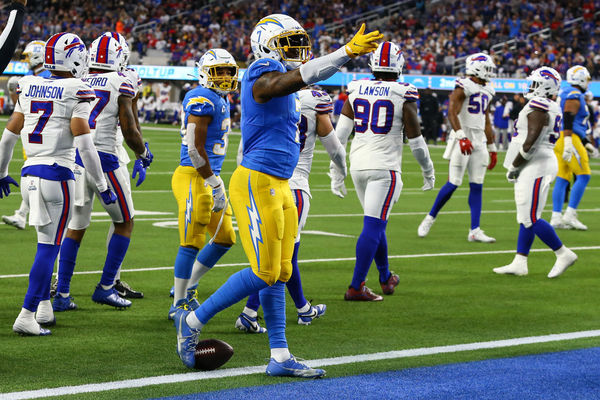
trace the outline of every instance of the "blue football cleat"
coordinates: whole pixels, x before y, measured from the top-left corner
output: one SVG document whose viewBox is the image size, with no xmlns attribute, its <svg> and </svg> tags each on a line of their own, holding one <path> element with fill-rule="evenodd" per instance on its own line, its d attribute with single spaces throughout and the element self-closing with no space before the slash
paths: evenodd
<svg viewBox="0 0 600 400">
<path fill-rule="evenodd" d="M 73 302 L 73 297 L 69 296 L 68 297 L 64 297 L 59 294 L 54 297 L 53 304 L 53 308 L 54 312 L 60 312 L 73 310 L 77 309 L 77 305 Z"/>
<path fill-rule="evenodd" d="M 188 289 L 187 292 L 186 300 L 190 310 L 194 311 L 201 306 L 198 300 L 198 293 L 196 288 L 192 288 L 194 289 Z"/>
<path fill-rule="evenodd" d="M 267 329 L 259 325 L 257 321 L 258 317 L 250 317 L 247 313 L 242 312 L 238 317 L 235 323 L 235 327 L 240 330 L 249 333 L 266 333 Z"/>
<path fill-rule="evenodd" d="M 289 359 L 283 362 L 277 362 L 275 359 L 271 358 L 266 369 L 266 374 L 270 376 L 284 376 L 310 378 L 318 378 L 325 375 L 325 371 L 321 369 L 314 369 L 302 363 L 298 362 L 294 356 L 292 355 Z"/>
<path fill-rule="evenodd" d="M 298 311 L 298 324 L 303 325 L 310 325 L 313 320 L 320 317 L 325 314 L 326 310 L 326 304 L 319 304 L 313 307 L 309 302 L 310 309 L 306 312 L 302 313 Z"/>
<path fill-rule="evenodd" d="M 131 301 L 121 298 L 118 294 L 114 288 L 104 290 L 100 284 L 98 284 L 92 296 L 92 300 L 97 303 L 109 305 L 119 309 L 123 309 L 128 307 L 131 305 Z"/>
<path fill-rule="evenodd" d="M 180 307 L 174 315 L 174 320 L 177 333 L 177 353 L 184 364 L 189 368 L 195 368 L 195 349 L 198 342 L 198 337 L 201 331 L 200 329 L 194 329 L 189 326 L 186 321 L 186 318 L 189 314 L 191 312 Z"/>
<path fill-rule="evenodd" d="M 179 299 L 181 300 L 177 301 L 176 305 L 171 305 L 168 315 L 168 320 L 174 320 L 175 313 L 180 309 L 189 310 L 188 305 L 185 299 Z"/>
</svg>

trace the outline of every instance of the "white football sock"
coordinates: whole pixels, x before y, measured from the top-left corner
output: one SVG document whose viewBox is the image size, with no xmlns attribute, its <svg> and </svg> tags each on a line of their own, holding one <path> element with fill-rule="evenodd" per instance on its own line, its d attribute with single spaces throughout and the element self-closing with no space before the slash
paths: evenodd
<svg viewBox="0 0 600 400">
<path fill-rule="evenodd" d="M 257 311 L 254 310 L 247 307 L 245 307 L 243 311 L 243 313 L 247 315 L 252 318 L 256 318 L 257 316 Z"/>
<path fill-rule="evenodd" d="M 288 348 L 271 348 L 271 358 L 275 359 L 275 361 L 279 362 L 283 362 L 287 360 L 291 357 L 291 355 Z"/>
<path fill-rule="evenodd" d="M 309 311 L 311 307 L 311 304 L 308 302 L 307 302 L 304 307 L 298 309 L 296 310 L 300 313 L 305 313 Z"/>
<path fill-rule="evenodd" d="M 196 329 L 202 329 L 204 325 L 197 317 L 195 313 L 196 312 L 190 312 L 186 318 L 186 322 L 191 328 Z"/>
</svg>

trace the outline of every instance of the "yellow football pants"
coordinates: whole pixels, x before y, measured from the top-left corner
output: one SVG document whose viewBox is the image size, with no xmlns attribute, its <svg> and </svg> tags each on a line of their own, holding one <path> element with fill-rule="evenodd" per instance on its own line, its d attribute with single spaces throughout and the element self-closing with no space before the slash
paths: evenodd
<svg viewBox="0 0 600 400">
<path fill-rule="evenodd" d="M 236 217 L 239 233 L 244 250 L 255 274 L 270 285 L 280 280 L 284 282 L 288 281 L 292 272 L 292 266 L 291 261 L 298 224 L 297 209 L 287 180 L 238 166 L 231 177 L 229 189 L 233 208 Z"/>
<path fill-rule="evenodd" d="M 230 206 L 219 212 L 212 212 L 213 203 L 211 187 L 205 185 L 204 180 L 194 167 L 178 166 L 172 177 L 172 190 L 178 205 L 178 221 L 180 241 L 181 246 L 200 248 L 204 246 L 206 239 L 206 232 L 214 236 L 222 214 L 225 212 L 221 226 L 216 235 L 214 243 L 229 247 L 235 244 L 236 238 L 232 223 L 232 211 Z"/>
<path fill-rule="evenodd" d="M 576 152 L 568 163 L 562 159 L 562 155 L 564 147 L 564 134 L 562 131 L 555 145 L 554 150 L 558 163 L 558 172 L 557 176 L 566 180 L 570 181 L 572 177 L 572 174 L 579 175 L 591 175 L 591 170 L 589 164 L 589 158 L 588 153 L 583 144 L 580 138 L 577 134 L 572 134 L 572 143 L 576 150 Z"/>
</svg>

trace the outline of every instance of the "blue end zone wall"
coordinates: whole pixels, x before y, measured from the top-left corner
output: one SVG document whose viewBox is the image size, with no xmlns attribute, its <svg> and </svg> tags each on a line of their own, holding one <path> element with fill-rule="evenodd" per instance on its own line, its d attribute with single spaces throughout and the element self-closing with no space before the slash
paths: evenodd
<svg viewBox="0 0 600 400">
<path fill-rule="evenodd" d="M 587 400 L 600 399 L 600 347 L 594 348 L 543 354 L 419 368 L 339 378 L 315 380 L 299 380 L 293 383 L 277 384 L 277 378 L 265 378 L 266 386 L 251 387 L 165 398 L 172 400 L 212 399 L 216 400 L 281 399 L 321 399 L 325 400 L 340 399 L 410 399 L 445 400 L 449 399 L 508 400 L 538 399 L 551 400 Z"/>
</svg>

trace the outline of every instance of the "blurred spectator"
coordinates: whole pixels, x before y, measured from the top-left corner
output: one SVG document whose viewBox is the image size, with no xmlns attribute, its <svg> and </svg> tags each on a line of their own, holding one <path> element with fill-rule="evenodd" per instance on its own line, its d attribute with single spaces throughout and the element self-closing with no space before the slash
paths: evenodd
<svg viewBox="0 0 600 400">
<path fill-rule="evenodd" d="M 441 120 L 441 113 L 437 96 L 430 88 L 426 88 L 420 98 L 420 104 L 419 109 L 423 126 L 423 135 L 426 141 L 426 142 L 433 141 L 433 144 L 437 144 L 437 141 L 439 133 Z"/>
<path fill-rule="evenodd" d="M 505 151 L 508 147 L 509 139 L 509 134 L 508 130 L 510 117 L 509 114 L 509 110 L 505 107 L 507 102 L 507 97 L 503 95 L 500 99 L 496 104 L 493 116 L 493 122 L 496 146 L 500 149 L 500 142 L 502 145 L 502 147 Z"/>
</svg>

